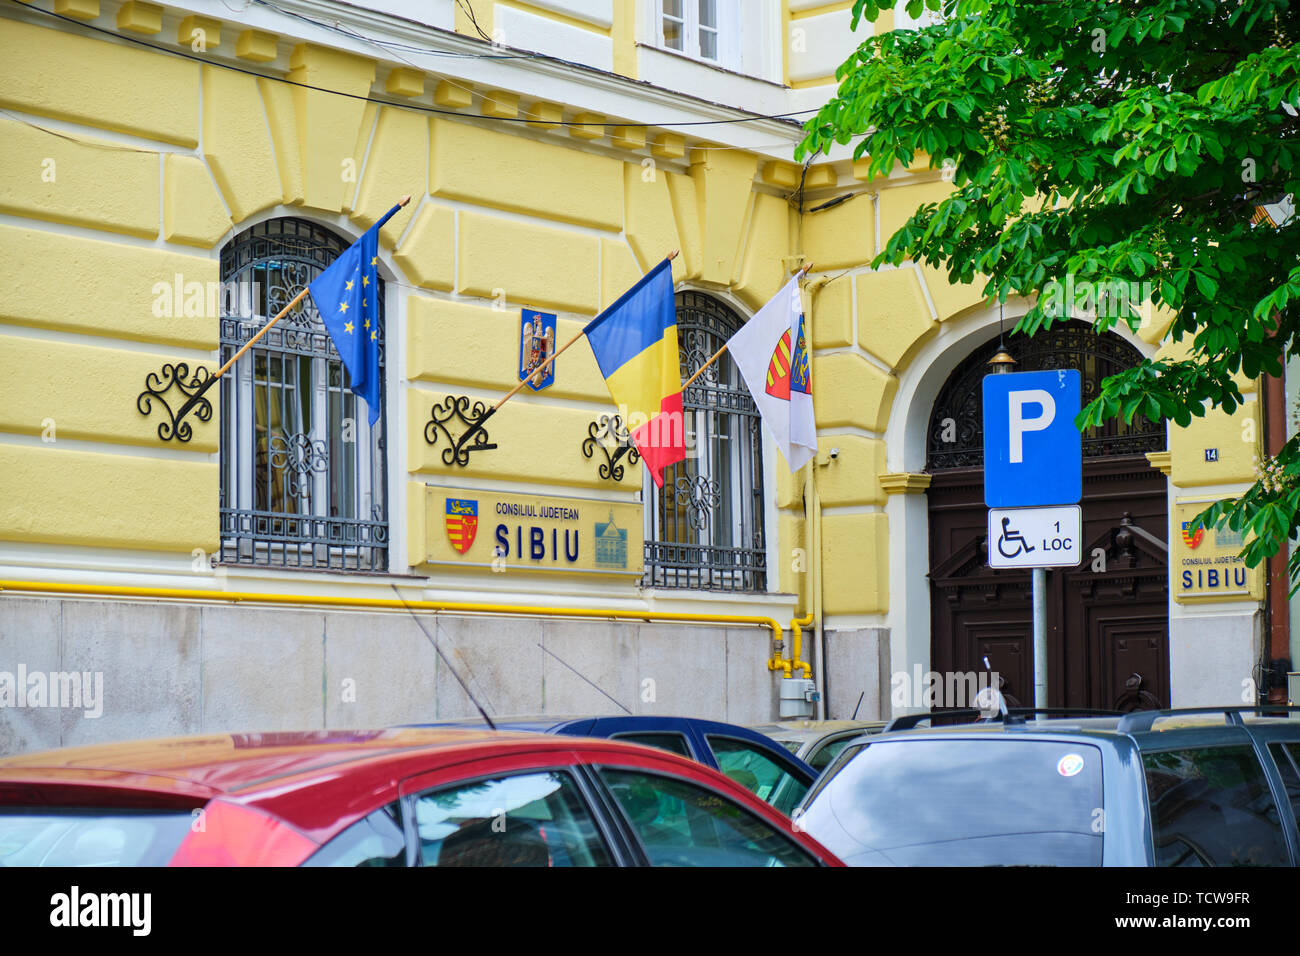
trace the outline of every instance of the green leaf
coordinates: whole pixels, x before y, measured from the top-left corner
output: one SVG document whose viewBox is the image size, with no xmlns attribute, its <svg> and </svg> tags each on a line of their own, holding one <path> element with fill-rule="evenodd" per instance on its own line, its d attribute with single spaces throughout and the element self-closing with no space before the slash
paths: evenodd
<svg viewBox="0 0 1300 956">
<path fill-rule="evenodd" d="M 1206 274 L 1199 272 L 1192 273 L 1196 285 L 1201 294 L 1208 299 L 1213 299 L 1217 293 L 1218 287 L 1217 283 Z"/>
</svg>

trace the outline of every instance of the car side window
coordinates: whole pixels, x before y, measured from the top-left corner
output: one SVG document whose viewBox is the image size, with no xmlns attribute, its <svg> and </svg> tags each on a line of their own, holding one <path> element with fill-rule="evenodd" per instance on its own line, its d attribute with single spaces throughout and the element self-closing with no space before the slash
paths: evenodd
<svg viewBox="0 0 1300 956">
<path fill-rule="evenodd" d="M 822 745 L 819 749 L 809 756 L 807 761 L 812 768 L 819 773 L 826 768 L 839 753 L 854 739 L 856 735 L 848 735 L 832 740 Z"/>
<path fill-rule="evenodd" d="M 406 847 L 399 803 L 394 803 L 377 810 L 349 827 L 319 849 L 303 865 L 309 867 L 404 867 L 406 863 Z"/>
<path fill-rule="evenodd" d="M 1300 743 L 1269 743 L 1269 748 L 1284 784 L 1286 794 L 1298 823 L 1300 823 Z"/>
<path fill-rule="evenodd" d="M 624 812 L 641 843 L 652 866 L 817 866 L 819 861 L 778 830 L 723 795 L 680 779 L 637 771 L 601 768 L 599 774 Z"/>
<path fill-rule="evenodd" d="M 424 866 L 509 866 L 566 867 L 611 865 L 611 857 L 574 779 L 563 771 L 542 771 L 483 779 L 421 794 L 414 803 L 420 860 Z"/>
<path fill-rule="evenodd" d="M 754 745 L 743 740 L 707 734 L 706 739 L 717 761 L 721 772 L 766 802 L 788 815 L 808 791 L 808 784 L 797 778 L 783 765 Z"/>
<path fill-rule="evenodd" d="M 1241 745 L 1143 753 L 1143 762 L 1153 821 L 1156 866 L 1180 866 L 1286 865 L 1289 861 L 1279 815 L 1262 767 L 1251 746 Z"/>
<path fill-rule="evenodd" d="M 613 739 L 622 740 L 671 752 L 690 759 L 694 759 L 684 736 L 676 733 L 634 733 L 613 734 Z"/>
</svg>

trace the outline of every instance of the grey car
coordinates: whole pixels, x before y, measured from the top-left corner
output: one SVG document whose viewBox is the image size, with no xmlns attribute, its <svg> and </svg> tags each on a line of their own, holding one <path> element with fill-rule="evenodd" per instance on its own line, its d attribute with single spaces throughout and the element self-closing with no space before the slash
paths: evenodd
<svg viewBox="0 0 1300 956">
<path fill-rule="evenodd" d="M 918 719 L 894 722 L 911 729 L 895 729 L 848 744 L 793 813 L 799 826 L 851 866 L 1264 866 L 1300 866 L 1300 706 L 1136 712 L 1112 717 L 1046 717 L 1014 714 L 956 726 L 917 728 Z"/>
<path fill-rule="evenodd" d="M 888 724 L 884 721 L 848 720 L 795 720 L 749 726 L 755 731 L 778 743 L 819 773 L 852 741 L 863 735 L 881 732 Z"/>
</svg>

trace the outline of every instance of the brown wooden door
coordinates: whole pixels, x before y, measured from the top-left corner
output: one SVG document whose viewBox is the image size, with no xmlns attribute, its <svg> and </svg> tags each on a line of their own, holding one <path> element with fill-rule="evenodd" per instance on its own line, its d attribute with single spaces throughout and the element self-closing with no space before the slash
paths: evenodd
<svg viewBox="0 0 1300 956">
<path fill-rule="evenodd" d="M 1083 564 L 1078 568 L 1047 571 L 1048 701 L 1051 706 L 1133 709 L 1168 705 L 1168 660 L 1167 505 L 1165 477 L 1150 465 L 1142 452 L 1163 448 L 1163 425 L 1107 426 L 1109 431 L 1084 435 Z M 931 668 L 938 672 L 982 672 L 986 665 L 999 675 L 1009 704 L 1033 705 L 1032 591 L 1029 571 L 994 571 L 987 566 L 987 510 L 983 498 L 981 407 L 977 401 L 987 359 L 998 346 L 995 340 L 957 369 L 936 404 L 931 430 L 931 484 L 929 491 L 931 578 Z M 1141 357 L 1122 341 L 1071 322 L 1057 337 L 1007 344 L 1023 370 L 1039 368 L 1080 368 L 1084 373 L 1084 401 L 1095 395 L 1102 377 Z"/>
<path fill-rule="evenodd" d="M 1077 569 L 1048 572 L 1056 581 L 1057 618 L 1049 604 L 1049 623 L 1064 636 L 1062 653 L 1049 663 L 1049 697 L 1063 706 L 1129 709 L 1169 705 L 1167 497 L 1164 476 L 1142 459 L 1087 462 L 1085 466 L 1084 529 L 1085 563 Z"/>
</svg>

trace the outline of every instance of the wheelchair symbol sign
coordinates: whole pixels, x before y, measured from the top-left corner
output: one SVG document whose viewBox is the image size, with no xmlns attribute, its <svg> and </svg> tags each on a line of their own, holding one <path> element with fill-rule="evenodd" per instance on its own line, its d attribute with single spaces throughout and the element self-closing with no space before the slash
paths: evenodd
<svg viewBox="0 0 1300 956">
<path fill-rule="evenodd" d="M 993 568 L 1076 567 L 1082 560 L 1082 523 L 1080 505 L 1035 508 L 991 509 L 988 515 L 988 564 Z"/>
<path fill-rule="evenodd" d="M 1029 544 L 1021 533 L 1011 527 L 1012 518 L 1003 515 L 1001 519 L 1001 531 L 998 537 L 997 548 L 1002 557 L 1009 560 L 1017 557 L 1021 554 L 1028 554 L 1036 549 Z"/>
</svg>

